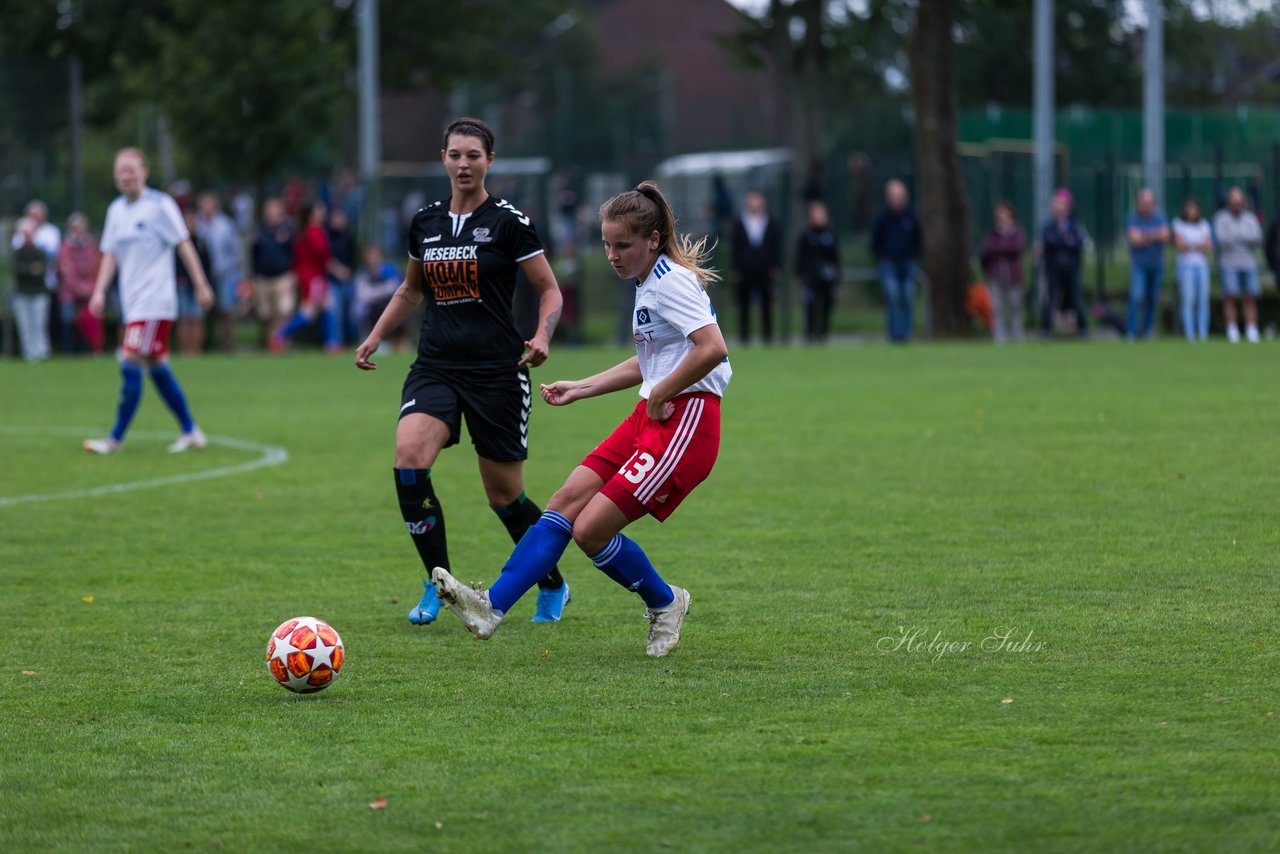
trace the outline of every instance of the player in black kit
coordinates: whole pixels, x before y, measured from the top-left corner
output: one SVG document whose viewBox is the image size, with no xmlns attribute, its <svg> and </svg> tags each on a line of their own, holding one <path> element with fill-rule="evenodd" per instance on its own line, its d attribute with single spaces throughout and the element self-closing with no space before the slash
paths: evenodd
<svg viewBox="0 0 1280 854">
<path fill-rule="evenodd" d="M 357 349 L 355 363 L 363 371 L 377 368 L 372 358 L 385 334 L 400 327 L 425 302 L 418 355 L 404 384 L 396 436 L 395 483 L 402 515 L 429 578 L 433 566 L 449 568 L 443 511 L 431 483 L 431 470 L 441 449 L 458 443 L 463 418 L 474 444 L 487 500 L 516 543 L 542 512 L 523 492 L 523 471 L 532 394 L 528 369 L 544 363 L 562 307 L 561 293 L 529 216 L 485 191 L 484 178 L 494 158 L 494 136 L 487 124 L 475 118 L 459 118 L 445 130 L 442 158 L 451 182 L 452 195 L 417 212 L 409 228 L 407 275 L 368 337 Z M 523 271 L 540 298 L 537 332 L 525 342 L 513 323 L 512 306 L 517 270 Z M 570 591 L 557 569 L 540 586 L 535 622 L 559 621 Z M 441 604 L 429 579 L 422 600 L 408 615 L 413 624 L 434 622 Z"/>
</svg>

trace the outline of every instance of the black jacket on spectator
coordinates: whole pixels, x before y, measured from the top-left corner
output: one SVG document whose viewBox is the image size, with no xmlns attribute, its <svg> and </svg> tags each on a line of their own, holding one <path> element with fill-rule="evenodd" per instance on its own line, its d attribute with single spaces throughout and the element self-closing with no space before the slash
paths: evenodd
<svg viewBox="0 0 1280 854">
<path fill-rule="evenodd" d="M 734 220 L 732 239 L 732 268 L 745 282 L 752 284 L 769 282 L 772 271 L 780 269 L 782 265 L 781 240 L 779 227 L 772 217 L 768 217 L 762 241 L 758 246 L 752 245 L 741 217 Z"/>
<path fill-rule="evenodd" d="M 879 210 L 872 222 L 870 229 L 870 246 L 872 254 L 877 261 L 905 262 L 915 260 L 920 256 L 922 247 L 922 235 L 919 222 L 913 210 L 908 207 L 900 212 L 895 212 L 886 207 Z"/>
<path fill-rule="evenodd" d="M 356 265 L 356 252 L 355 241 L 350 228 L 344 229 L 328 229 L 331 257 L 354 272 Z"/>
<path fill-rule="evenodd" d="M 1272 223 L 1266 233 L 1264 241 L 1264 252 L 1269 266 L 1275 275 L 1278 283 L 1280 283 L 1280 217 L 1277 217 Z"/>
<path fill-rule="evenodd" d="M 252 246 L 251 255 L 252 275 L 273 278 L 284 274 L 292 270 L 294 236 L 292 228 L 284 224 L 280 225 L 273 229 L 265 225 L 260 226 Z"/>
<path fill-rule="evenodd" d="M 1084 243 L 1084 235 L 1074 217 L 1069 217 L 1063 226 L 1059 226 L 1055 219 L 1046 224 L 1042 232 L 1043 265 L 1054 269 L 1071 270 L 1080 268 Z"/>
<path fill-rule="evenodd" d="M 834 231 L 828 228 L 824 229 L 808 228 L 798 236 L 796 247 L 795 274 L 808 286 L 832 286 L 840 279 L 840 264 L 838 243 Z"/>
</svg>

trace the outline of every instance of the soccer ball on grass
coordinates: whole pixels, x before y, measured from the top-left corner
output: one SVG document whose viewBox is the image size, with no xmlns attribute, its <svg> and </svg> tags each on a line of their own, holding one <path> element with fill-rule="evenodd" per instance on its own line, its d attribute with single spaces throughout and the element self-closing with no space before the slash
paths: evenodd
<svg viewBox="0 0 1280 854">
<path fill-rule="evenodd" d="M 270 636 L 266 653 L 267 668 L 276 682 L 289 691 L 305 694 L 317 692 L 327 687 L 337 679 L 344 661 L 344 648 L 338 633 L 327 623 L 314 617 L 304 616 L 287 620 L 275 629 Z"/>
</svg>

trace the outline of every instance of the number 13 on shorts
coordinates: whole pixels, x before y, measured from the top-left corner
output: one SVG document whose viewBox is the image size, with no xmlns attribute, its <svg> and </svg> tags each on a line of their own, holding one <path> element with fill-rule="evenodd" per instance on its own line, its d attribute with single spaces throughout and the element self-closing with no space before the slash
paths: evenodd
<svg viewBox="0 0 1280 854">
<path fill-rule="evenodd" d="M 639 484 L 647 473 L 653 469 L 656 461 L 652 455 L 643 451 L 636 451 L 631 458 L 619 471 L 627 480 L 634 484 Z"/>
</svg>

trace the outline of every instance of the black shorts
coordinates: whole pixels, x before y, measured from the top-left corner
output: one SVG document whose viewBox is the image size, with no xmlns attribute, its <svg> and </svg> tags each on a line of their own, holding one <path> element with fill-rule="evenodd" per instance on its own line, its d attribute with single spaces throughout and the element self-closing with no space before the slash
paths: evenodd
<svg viewBox="0 0 1280 854">
<path fill-rule="evenodd" d="M 444 447 L 454 446 L 460 440 L 462 420 L 465 416 L 467 430 L 478 455 L 499 462 L 524 461 L 527 457 L 527 439 L 532 393 L 527 367 L 430 366 L 414 363 L 403 386 L 400 417 L 413 413 L 427 414 L 449 424 L 451 436 Z"/>
</svg>

